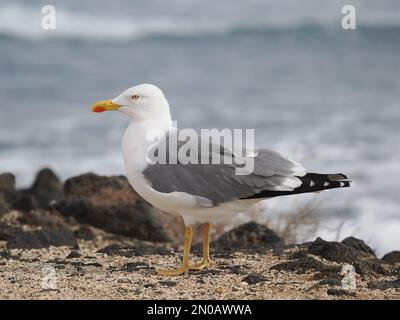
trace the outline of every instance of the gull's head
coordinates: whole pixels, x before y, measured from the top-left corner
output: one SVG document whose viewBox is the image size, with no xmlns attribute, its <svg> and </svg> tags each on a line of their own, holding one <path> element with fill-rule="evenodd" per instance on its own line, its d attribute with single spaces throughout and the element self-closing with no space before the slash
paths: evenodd
<svg viewBox="0 0 400 320">
<path fill-rule="evenodd" d="M 170 118 L 170 112 L 168 103 L 162 91 L 157 86 L 149 84 L 141 84 L 136 86 L 129 88 L 113 99 L 100 101 L 96 102 L 92 107 L 92 112 L 101 112 L 113 110 L 117 110 L 123 113 L 129 117 L 136 120 L 151 120 L 155 118 Z"/>
</svg>

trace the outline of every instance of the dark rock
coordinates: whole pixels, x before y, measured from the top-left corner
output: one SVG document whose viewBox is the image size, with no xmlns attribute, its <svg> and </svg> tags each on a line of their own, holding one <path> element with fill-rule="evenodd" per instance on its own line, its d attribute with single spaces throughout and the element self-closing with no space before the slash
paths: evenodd
<svg viewBox="0 0 400 320">
<path fill-rule="evenodd" d="M 40 171 L 37 176 L 31 188 L 31 192 L 38 202 L 41 207 L 47 208 L 53 203 L 60 200 L 63 196 L 63 189 L 61 181 L 53 171 L 47 168 Z"/>
<path fill-rule="evenodd" d="M 340 242 L 347 246 L 352 248 L 354 253 L 359 255 L 362 256 L 371 256 L 375 257 L 375 252 L 367 245 L 366 245 L 364 241 L 356 238 L 354 237 L 348 237 Z"/>
<path fill-rule="evenodd" d="M 91 262 L 85 263 L 81 262 L 77 261 L 79 262 L 71 262 L 72 265 L 81 267 L 85 267 L 89 266 L 98 267 L 102 268 L 104 266 L 100 263 L 98 262 Z"/>
<path fill-rule="evenodd" d="M 297 251 L 288 253 L 287 257 L 291 260 L 296 259 L 301 259 L 305 258 L 309 256 L 306 250 L 303 250 L 305 249 Z"/>
<path fill-rule="evenodd" d="M 126 246 L 115 244 L 104 247 L 96 252 L 100 253 L 104 253 L 110 256 L 121 256 L 131 258 L 137 256 L 138 256 L 137 252 L 138 250 L 139 249 L 133 246 Z"/>
<path fill-rule="evenodd" d="M 316 255 L 328 260 L 341 263 L 352 263 L 357 260 L 357 258 L 353 248 L 346 245 L 342 243 L 336 242 L 328 242 L 318 237 L 315 241 L 310 244 L 308 248 L 308 253 L 311 254 Z"/>
<path fill-rule="evenodd" d="M 333 287 L 342 285 L 341 284 L 341 279 L 335 278 L 324 278 L 318 282 L 321 285 L 327 285 Z"/>
<path fill-rule="evenodd" d="M 6 213 L 10 211 L 12 207 L 12 204 L 15 200 L 16 195 L 15 184 L 15 177 L 13 174 L 9 173 L 2 173 L 4 174 L 0 174 L 0 215 Z"/>
<path fill-rule="evenodd" d="M 390 273 L 382 264 L 380 260 L 376 259 L 359 259 L 359 260 L 353 263 L 356 272 L 362 276 L 369 275 L 373 274 L 390 275 Z"/>
<path fill-rule="evenodd" d="M 16 200 L 12 205 L 12 208 L 23 212 L 29 212 L 33 210 L 37 210 L 39 207 L 39 205 L 37 201 L 32 194 L 30 194 L 24 191 L 18 193 L 18 196 Z"/>
<path fill-rule="evenodd" d="M 226 270 L 230 270 L 231 273 L 236 274 L 245 274 L 245 272 L 246 271 L 242 270 L 242 267 L 238 265 L 222 265 L 224 266 L 220 266 L 220 268 Z"/>
<path fill-rule="evenodd" d="M 129 263 L 125 264 L 121 270 L 122 271 L 131 272 L 141 270 L 147 270 L 154 269 L 154 267 L 152 267 L 148 264 L 143 262 L 131 262 L 133 263 Z"/>
<path fill-rule="evenodd" d="M 284 239 L 278 236 L 274 231 L 270 229 L 266 226 L 258 224 L 254 222 L 249 222 L 233 229 L 221 235 L 218 239 L 214 244 L 216 247 L 241 248 L 260 246 L 271 248 L 275 246 L 284 244 Z"/>
<path fill-rule="evenodd" d="M 50 260 L 46 263 L 55 264 L 58 266 L 58 267 L 67 265 L 71 265 L 75 267 L 79 270 L 83 267 L 103 267 L 103 265 L 98 262 L 90 262 L 86 263 L 81 261 L 71 261 L 56 259 L 52 259 L 54 260 Z"/>
<path fill-rule="evenodd" d="M 99 253 L 104 253 L 110 256 L 119 256 L 130 257 L 148 255 L 166 255 L 171 253 L 169 249 L 162 248 L 143 246 L 138 247 L 122 246 L 117 244 L 113 244 L 105 247 L 97 251 Z"/>
<path fill-rule="evenodd" d="M 81 256 L 79 252 L 75 250 L 72 250 L 68 255 L 66 258 L 67 259 L 79 258 Z"/>
<path fill-rule="evenodd" d="M 136 249 L 136 254 L 137 256 L 152 255 L 167 255 L 171 254 L 171 250 L 164 248 L 155 247 L 151 246 L 141 246 Z"/>
<path fill-rule="evenodd" d="M 303 249 L 299 251 L 287 255 L 289 261 L 279 264 L 272 266 L 271 269 L 288 271 L 297 273 L 298 274 L 303 274 L 309 271 L 317 272 L 313 276 L 313 280 L 319 280 L 319 285 L 339 286 L 343 277 L 341 274 L 342 266 L 334 266 L 327 264 L 322 261 L 318 260 L 312 255 L 307 254 L 306 247 L 303 247 Z"/>
<path fill-rule="evenodd" d="M 0 193 L 4 193 L 15 192 L 15 177 L 13 174 L 9 173 L 4 173 L 0 174 Z"/>
<path fill-rule="evenodd" d="M 38 210 L 26 212 L 20 217 L 18 219 L 19 223 L 26 224 L 32 226 L 38 226 L 46 228 L 56 228 L 67 227 L 68 225 L 65 220 L 67 219 L 58 212 L 53 210 L 51 211 L 47 211 L 40 209 L 42 210 Z"/>
<path fill-rule="evenodd" d="M 161 281 L 157 283 L 160 285 L 170 287 L 175 287 L 177 284 L 177 282 L 173 281 L 165 280 L 167 281 Z"/>
<path fill-rule="evenodd" d="M 384 255 L 381 260 L 387 263 L 391 264 L 400 263 L 400 251 L 393 251 Z"/>
<path fill-rule="evenodd" d="M 67 216 L 66 218 L 65 216 L 65 221 L 70 225 L 79 225 L 79 222 L 72 216 Z"/>
<path fill-rule="evenodd" d="M 294 272 L 298 274 L 302 274 L 312 270 L 315 271 L 334 272 L 340 272 L 340 268 L 331 267 L 320 261 L 311 256 L 306 255 L 305 257 L 290 261 L 285 262 L 272 266 L 271 269 L 281 271 L 287 271 Z"/>
<path fill-rule="evenodd" d="M 0 250 L 0 258 L 9 259 L 12 257 L 12 256 L 9 250 Z"/>
<path fill-rule="evenodd" d="M 317 239 L 309 245 L 307 253 L 317 255 L 328 260 L 340 263 L 347 263 L 352 265 L 355 267 L 355 271 L 362 276 L 375 273 L 385 275 L 389 275 L 388 271 L 382 264 L 380 260 L 376 258 L 372 249 L 365 245 L 364 241 L 351 237 L 345 239 L 342 243 L 338 242 L 327 242 L 320 238 Z"/>
<path fill-rule="evenodd" d="M 264 276 L 256 274 L 249 274 L 249 275 L 243 278 L 242 281 L 247 283 L 251 285 L 257 284 L 258 283 L 265 282 L 267 280 Z"/>
<path fill-rule="evenodd" d="M 1 193 L 0 194 L 0 215 L 5 213 L 9 212 L 11 208 L 9 204 L 6 200 L 5 196 Z"/>
<path fill-rule="evenodd" d="M 126 178 L 121 176 L 106 177 L 89 173 L 68 179 L 64 185 L 65 198 L 57 204 L 56 209 L 66 216 L 74 216 L 79 222 L 90 224 L 110 232 L 145 240 L 162 242 L 174 240 L 173 233 L 170 229 L 177 225 L 175 217 L 162 213 L 151 206 L 132 190 Z"/>
<path fill-rule="evenodd" d="M 331 288 L 327 290 L 327 294 L 329 295 L 342 296 L 350 296 L 355 297 L 356 295 L 356 293 L 355 292 L 342 289 L 339 289 Z"/>
<path fill-rule="evenodd" d="M 130 258 L 136 256 L 136 248 L 134 247 L 130 247 L 122 246 L 117 244 L 113 244 L 105 247 L 97 251 L 97 253 L 103 253 L 109 256 L 121 256 Z"/>
<path fill-rule="evenodd" d="M 217 258 L 224 259 L 228 259 L 228 260 L 232 259 L 234 255 L 234 254 L 238 251 L 233 248 L 222 247 L 220 248 L 214 248 L 213 244 L 211 244 L 211 252 L 212 256 Z"/>
<path fill-rule="evenodd" d="M 8 240 L 7 243 L 7 249 L 27 249 L 46 248 L 50 246 L 75 246 L 76 242 L 75 237 L 73 232 L 66 229 L 45 229 L 41 230 L 27 232 L 22 232 L 16 235 L 16 237 Z"/>
<path fill-rule="evenodd" d="M 22 230 L 14 226 L 3 223 L 0 223 L 0 240 L 3 241 L 7 241 L 12 239 L 18 236 L 22 231 Z"/>
<path fill-rule="evenodd" d="M 85 226 L 81 226 L 76 232 L 75 230 L 75 235 L 77 239 L 89 240 L 93 240 L 95 238 L 95 234 L 93 232 L 89 227 Z"/>
<path fill-rule="evenodd" d="M 313 279 L 315 280 L 319 280 L 319 284 L 322 285 L 328 285 L 332 287 L 336 286 L 340 286 L 342 282 L 343 276 L 341 273 L 341 267 L 326 267 L 326 268 L 314 274 Z"/>
<path fill-rule="evenodd" d="M 369 289 L 373 289 L 386 290 L 391 288 L 398 289 L 400 288 L 400 279 L 396 280 L 390 281 L 370 282 L 368 283 L 368 287 Z"/>
</svg>

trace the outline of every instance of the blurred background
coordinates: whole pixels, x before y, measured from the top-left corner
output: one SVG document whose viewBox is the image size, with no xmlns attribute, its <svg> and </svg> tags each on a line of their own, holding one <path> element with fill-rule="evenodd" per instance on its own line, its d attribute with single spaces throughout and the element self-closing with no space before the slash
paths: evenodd
<svg viewBox="0 0 400 320">
<path fill-rule="evenodd" d="M 39 168 L 49 166 L 63 178 L 90 171 L 102 174 L 124 174 L 119 140 L 128 121 L 119 113 L 94 114 L 89 111 L 94 101 L 113 98 L 128 87 L 145 82 L 156 84 L 166 93 L 179 128 L 256 128 L 256 145 L 271 148 L 289 155 L 313 172 L 349 173 L 355 182 L 354 188 L 323 193 L 316 198 L 321 206 L 318 211 L 324 226 L 317 234 L 329 240 L 351 235 L 363 238 L 381 254 L 400 247 L 400 218 L 399 205 L 400 153 L 399 132 L 400 118 L 400 2 L 396 0 L 328 1 L 309 0 L 251 1 L 169 0 L 78 1 L 0 0 L 0 172 L 14 172 L 19 187 L 28 186 Z M 314 194 L 276 199 L 266 204 L 268 220 L 314 201 Z M 355 5 L 357 15 L 357 30 L 342 30 L 341 25 L 341 7 L 346 4 Z M 56 30 L 46 31 L 41 28 L 42 6 L 52 4 L 56 9 Z"/>
</svg>

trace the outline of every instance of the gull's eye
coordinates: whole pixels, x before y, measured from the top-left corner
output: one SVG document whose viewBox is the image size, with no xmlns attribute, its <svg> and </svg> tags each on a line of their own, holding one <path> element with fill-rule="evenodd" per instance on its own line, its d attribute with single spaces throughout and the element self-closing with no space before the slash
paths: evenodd
<svg viewBox="0 0 400 320">
<path fill-rule="evenodd" d="M 139 95 L 132 95 L 131 98 L 133 100 L 138 100 L 140 98 Z"/>
</svg>

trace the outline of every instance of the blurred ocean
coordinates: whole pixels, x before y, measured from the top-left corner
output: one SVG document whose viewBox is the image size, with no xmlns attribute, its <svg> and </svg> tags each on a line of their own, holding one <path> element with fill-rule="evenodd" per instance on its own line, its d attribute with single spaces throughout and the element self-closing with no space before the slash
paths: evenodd
<svg viewBox="0 0 400 320">
<path fill-rule="evenodd" d="M 153 0 L 121 1 L 91 0 L 51 1 L 57 11 L 57 29 L 51 32 L 41 29 L 41 8 L 50 1 L 19 0 L 0 1 L 0 172 L 9 171 L 16 174 L 19 186 L 30 185 L 36 170 L 49 165 L 63 178 L 89 171 L 105 174 L 124 174 L 119 140 L 128 121 L 119 113 L 94 114 L 89 111 L 93 102 L 114 97 L 128 87 L 145 81 L 161 87 L 169 100 L 173 114 L 180 128 L 256 128 L 256 146 L 264 146 L 290 155 L 311 171 L 349 173 L 355 182 L 354 188 L 323 193 L 319 196 L 330 209 L 325 221 L 333 227 L 339 218 L 347 221 L 340 233 L 340 238 L 350 234 L 363 238 L 381 253 L 400 248 L 399 182 L 400 178 L 400 2 L 396 0 L 369 0 L 351 1 L 357 10 L 357 30 L 342 30 L 341 25 L 341 7 L 350 1 L 288 0 L 272 1 L 210 1 Z M 280 198 L 271 202 L 273 208 L 295 205 L 310 198 L 306 196 Z M 337 235 L 331 228 L 325 228 L 320 235 L 331 240 Z"/>
</svg>

